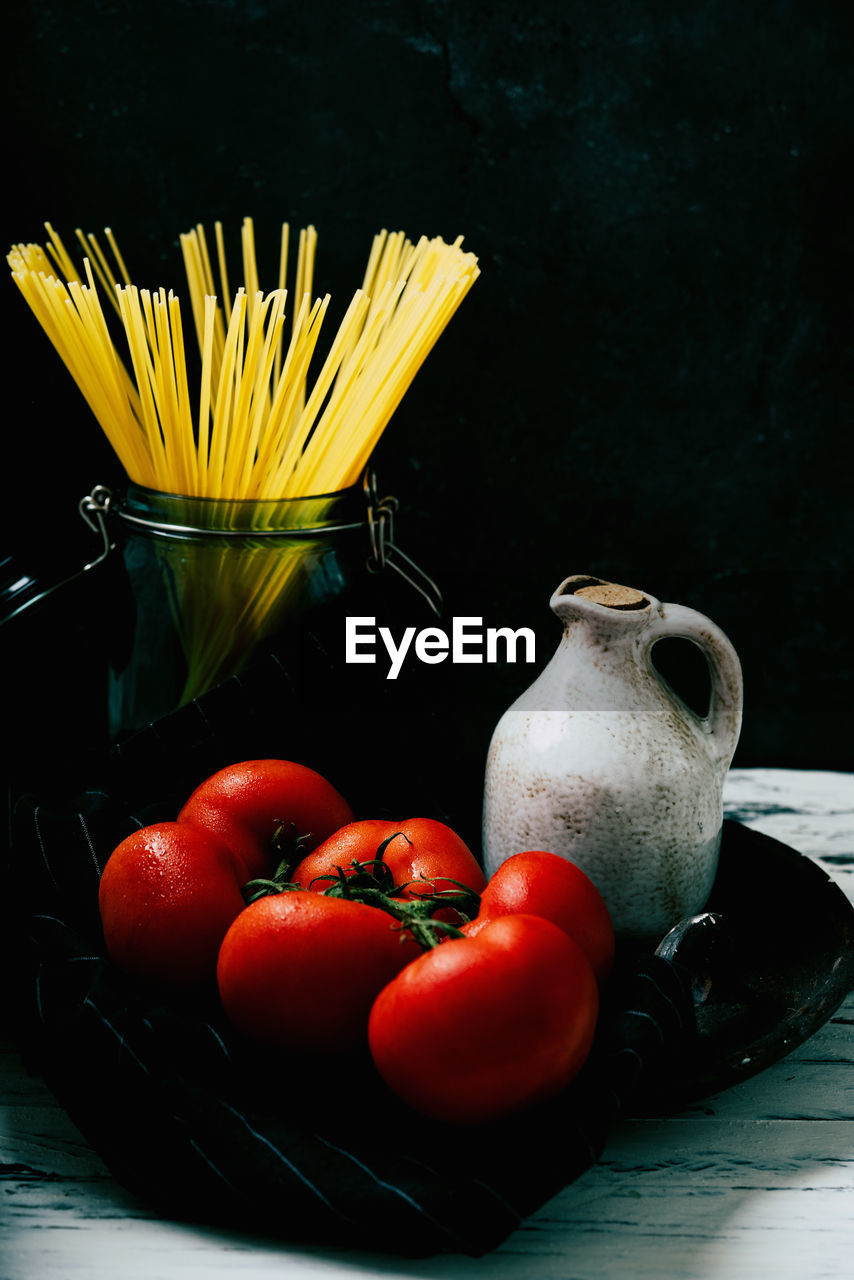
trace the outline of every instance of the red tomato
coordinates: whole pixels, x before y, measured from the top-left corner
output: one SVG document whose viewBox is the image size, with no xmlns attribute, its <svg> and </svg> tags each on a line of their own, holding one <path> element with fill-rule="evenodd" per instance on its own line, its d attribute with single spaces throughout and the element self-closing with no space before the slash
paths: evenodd
<svg viewBox="0 0 854 1280">
<path fill-rule="evenodd" d="M 166 822 L 140 829 L 121 842 L 109 858 L 100 881 L 99 906 L 108 954 L 117 966 L 139 978 L 190 985 L 214 979 L 218 950 L 228 927 L 245 907 L 240 887 L 244 868 L 225 844 L 210 833 L 185 824 Z"/>
<path fill-rule="evenodd" d="M 369 1043 L 374 1062 L 388 1085 L 413 1108 L 433 1118 L 460 1123 L 482 1122 L 504 1116 L 554 1095 L 574 1077 L 590 1052 L 598 1011 L 598 987 L 591 968 L 581 949 L 554 923 L 532 915 L 511 915 L 488 924 L 476 937 L 450 940 L 420 956 L 393 979 L 376 998 L 369 1020 Z"/>
<path fill-rule="evenodd" d="M 352 810 L 340 794 L 314 770 L 294 762 L 278 760 L 254 760 L 231 765 L 212 775 L 193 792 L 178 816 L 178 821 L 209 830 L 221 838 L 245 863 L 247 879 L 269 875 L 274 868 L 272 851 L 273 837 L 280 826 L 284 825 L 284 834 L 303 838 L 305 849 L 312 849 L 353 818 Z"/>
<path fill-rule="evenodd" d="M 244 1034 L 265 1044 L 311 1052 L 342 1052 L 365 1043 L 368 1017 L 376 994 L 421 950 L 384 911 L 356 902 L 299 891 L 291 891 L 256 900 L 234 921 L 223 940 L 217 970 L 220 997 L 228 1018 Z"/>
<path fill-rule="evenodd" d="M 495 871 L 483 893 L 478 917 L 464 928 L 468 936 L 474 936 L 493 920 L 510 914 L 527 913 L 543 917 L 555 923 L 575 940 L 587 956 L 599 981 L 603 981 L 611 970 L 615 949 L 614 931 L 606 905 L 592 881 L 576 865 L 557 855 L 543 851 L 527 851 L 511 856 Z"/>
<path fill-rule="evenodd" d="M 450 881 L 458 881 L 478 894 L 487 882 L 473 854 L 459 836 L 446 825 L 433 819 L 416 818 L 401 821 L 367 820 L 345 825 L 299 863 L 292 875 L 294 881 L 308 888 L 317 877 L 327 877 L 311 886 L 321 893 L 337 877 L 336 868 L 341 867 L 345 874 L 352 874 L 354 860 L 363 863 L 376 859 L 379 846 L 391 836 L 395 836 L 384 850 L 383 860 L 391 871 L 396 887 L 424 878 L 424 885 L 413 884 L 401 897 L 405 899 L 457 887 Z"/>
</svg>

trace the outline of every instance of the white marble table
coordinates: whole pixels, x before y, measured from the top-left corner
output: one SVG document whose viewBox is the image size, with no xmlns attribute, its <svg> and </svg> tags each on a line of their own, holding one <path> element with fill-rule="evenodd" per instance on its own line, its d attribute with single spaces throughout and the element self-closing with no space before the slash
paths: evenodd
<svg viewBox="0 0 854 1280">
<path fill-rule="evenodd" d="M 624 1122 L 612 1133 L 601 1162 L 532 1217 L 494 1253 L 481 1260 L 447 1256 L 413 1263 L 371 1254 L 285 1247 L 239 1233 L 164 1222 L 117 1185 L 42 1084 L 26 1076 L 12 1047 L 0 1044 L 0 1280 L 186 1280 L 190 1277 L 240 1276 L 242 1280 L 318 1280 L 379 1276 L 457 1280 L 488 1275 L 491 1280 L 582 1280 L 595 1277 L 689 1280 L 848 1277 L 854 1271 L 854 997 L 850 997 L 833 1019 L 803 1046 L 763 1074 L 670 1118 Z M 751 825 L 786 842 L 820 863 L 854 902 L 854 774 L 737 769 L 728 779 L 727 808 Z"/>
</svg>

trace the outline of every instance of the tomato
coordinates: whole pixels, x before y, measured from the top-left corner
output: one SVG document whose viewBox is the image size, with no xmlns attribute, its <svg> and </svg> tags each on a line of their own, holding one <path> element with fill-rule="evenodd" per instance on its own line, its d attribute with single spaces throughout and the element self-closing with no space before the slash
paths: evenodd
<svg viewBox="0 0 854 1280">
<path fill-rule="evenodd" d="M 505 1116 L 554 1095 L 576 1075 L 590 1051 L 598 1013 L 598 985 L 584 953 L 564 931 L 550 921 L 531 915 L 510 915 L 487 924 L 476 936 L 450 940 L 423 954 L 404 969 L 378 994 L 369 1019 L 369 1046 L 378 1071 L 391 1089 L 413 1108 L 433 1118 L 460 1123 L 483 1122 Z"/>
<path fill-rule="evenodd" d="M 525 851 L 512 856 L 505 860 L 491 877 L 482 895 L 480 909 L 475 920 L 463 928 L 465 933 L 473 937 L 494 919 L 517 913 L 529 913 L 550 920 L 570 935 L 583 950 L 600 982 L 606 978 L 613 964 L 615 948 L 614 932 L 608 910 L 596 887 L 581 869 L 563 857 L 544 851 Z"/>
<path fill-rule="evenodd" d="M 367 863 L 377 858 L 379 846 L 393 836 L 383 853 L 383 860 L 391 872 L 396 887 L 423 880 L 423 884 L 412 884 L 400 897 L 405 899 L 456 888 L 455 880 L 478 894 L 486 883 L 483 872 L 467 845 L 450 827 L 436 820 L 425 818 L 412 818 L 401 821 L 367 820 L 345 825 L 300 862 L 292 874 L 292 880 L 321 892 L 331 884 L 339 867 L 349 876 L 354 871 L 353 862 Z"/>
<path fill-rule="evenodd" d="M 360 903 L 297 890 L 257 899 L 238 916 L 223 939 L 217 969 L 220 997 L 228 1018 L 242 1033 L 265 1044 L 309 1052 L 342 1052 L 364 1045 L 370 1008 L 377 994 L 421 949 L 385 912 Z"/>
<path fill-rule="evenodd" d="M 120 843 L 109 858 L 99 883 L 99 906 L 108 955 L 118 967 L 140 978 L 192 986 L 214 978 L 219 947 L 228 927 L 245 907 L 241 891 L 244 866 L 217 836 L 186 824 L 166 822 L 139 829 Z"/>
<path fill-rule="evenodd" d="M 274 869 L 273 842 L 277 829 L 282 827 L 285 838 L 300 839 L 305 849 L 313 849 L 340 827 L 352 821 L 353 813 L 345 799 L 317 772 L 298 763 L 280 760 L 253 760 L 231 765 L 217 772 L 196 788 L 178 815 L 178 821 L 206 829 L 218 836 L 243 860 L 246 870 L 245 879 L 267 875 Z"/>
</svg>

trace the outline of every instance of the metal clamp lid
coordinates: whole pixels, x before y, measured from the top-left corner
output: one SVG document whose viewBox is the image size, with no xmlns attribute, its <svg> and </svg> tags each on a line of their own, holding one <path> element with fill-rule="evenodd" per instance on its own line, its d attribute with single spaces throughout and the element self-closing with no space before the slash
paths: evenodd
<svg viewBox="0 0 854 1280">
<path fill-rule="evenodd" d="M 112 513 L 124 523 L 144 533 L 162 537 L 186 539 L 208 538 L 244 540 L 250 537 L 253 541 L 267 539 L 284 540 L 293 539 L 300 540 L 359 529 L 365 525 L 366 520 L 348 521 L 335 521 L 320 525 L 266 528 L 244 527 L 214 527 L 209 525 L 183 524 L 141 516 L 131 511 L 119 500 L 112 505 Z"/>
<path fill-rule="evenodd" d="M 371 547 L 371 556 L 367 562 L 368 572 L 377 573 L 389 566 L 423 597 L 430 608 L 437 616 L 441 615 L 443 600 L 439 587 L 418 565 L 397 546 L 394 540 L 394 517 L 399 507 L 398 499 L 390 496 L 379 499 L 376 475 L 372 470 L 366 470 L 363 480 L 363 489 L 366 495 L 368 528 Z"/>
<path fill-rule="evenodd" d="M 106 518 L 110 508 L 112 494 L 104 486 L 96 486 L 90 493 L 80 500 L 78 507 L 80 515 L 92 530 L 101 536 L 101 548 L 95 557 L 58 581 L 42 586 L 39 580 L 27 572 L 18 569 L 12 556 L 6 557 L 0 564 L 0 571 L 5 577 L 0 583 L 0 625 L 16 617 L 32 606 L 51 596 L 62 587 L 71 583 L 106 560 L 114 546 L 108 530 Z"/>
<path fill-rule="evenodd" d="M 106 486 L 97 485 L 78 502 L 79 514 L 92 531 L 100 536 L 102 547 L 94 558 L 60 580 L 42 587 L 37 579 L 19 571 L 10 557 L 0 563 L 0 576 L 5 569 L 8 585 L 0 581 L 0 623 L 9 620 L 101 564 L 116 546 L 107 523 L 111 515 L 154 535 L 190 537 L 214 534 L 218 537 L 246 538 L 319 536 L 367 527 L 371 551 L 365 565 L 370 573 L 377 573 L 386 568 L 394 570 L 422 597 L 437 616 L 442 612 L 442 596 L 437 584 L 394 542 L 394 517 L 399 505 L 396 498 L 388 496 L 379 499 L 376 474 L 370 468 L 364 472 L 362 487 L 366 502 L 365 520 L 327 524 L 308 531 L 297 529 L 255 530 L 214 530 L 188 525 L 175 525 L 151 520 L 129 513 Z"/>
</svg>

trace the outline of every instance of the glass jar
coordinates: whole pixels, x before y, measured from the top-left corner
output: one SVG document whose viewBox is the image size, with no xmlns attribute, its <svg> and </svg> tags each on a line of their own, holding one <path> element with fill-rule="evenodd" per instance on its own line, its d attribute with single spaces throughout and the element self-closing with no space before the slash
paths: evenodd
<svg viewBox="0 0 854 1280">
<path fill-rule="evenodd" d="M 80 515 L 100 539 L 97 552 L 89 562 L 59 573 L 59 556 L 54 553 L 49 574 L 33 573 L 11 556 L 0 567 L 0 625 L 11 620 L 98 567 L 102 593 L 109 599 L 106 629 L 110 632 L 109 725 L 111 738 L 140 727 L 181 706 L 237 672 L 307 612 L 364 583 L 364 574 L 390 568 L 419 594 L 436 615 L 441 612 L 442 597 L 435 583 L 394 543 L 395 497 L 379 497 L 374 472 L 367 470 L 360 485 L 331 494 L 272 501 L 206 499 L 166 493 L 131 485 L 119 495 L 100 485 L 79 501 Z M 109 575 L 109 565 L 118 566 L 120 573 Z"/>
<path fill-rule="evenodd" d="M 109 724 L 112 737 L 141 726 L 196 697 L 237 672 L 304 613 L 342 594 L 362 573 L 390 564 L 437 609 L 441 599 L 435 586 L 394 546 L 392 524 L 395 499 L 377 499 L 375 482 L 369 472 L 362 485 L 331 494 L 272 501 L 204 499 L 159 492 L 132 485 L 120 496 L 107 498 L 110 525 L 116 530 L 130 592 L 132 618 L 126 642 L 113 661 L 109 679 Z"/>
</svg>

